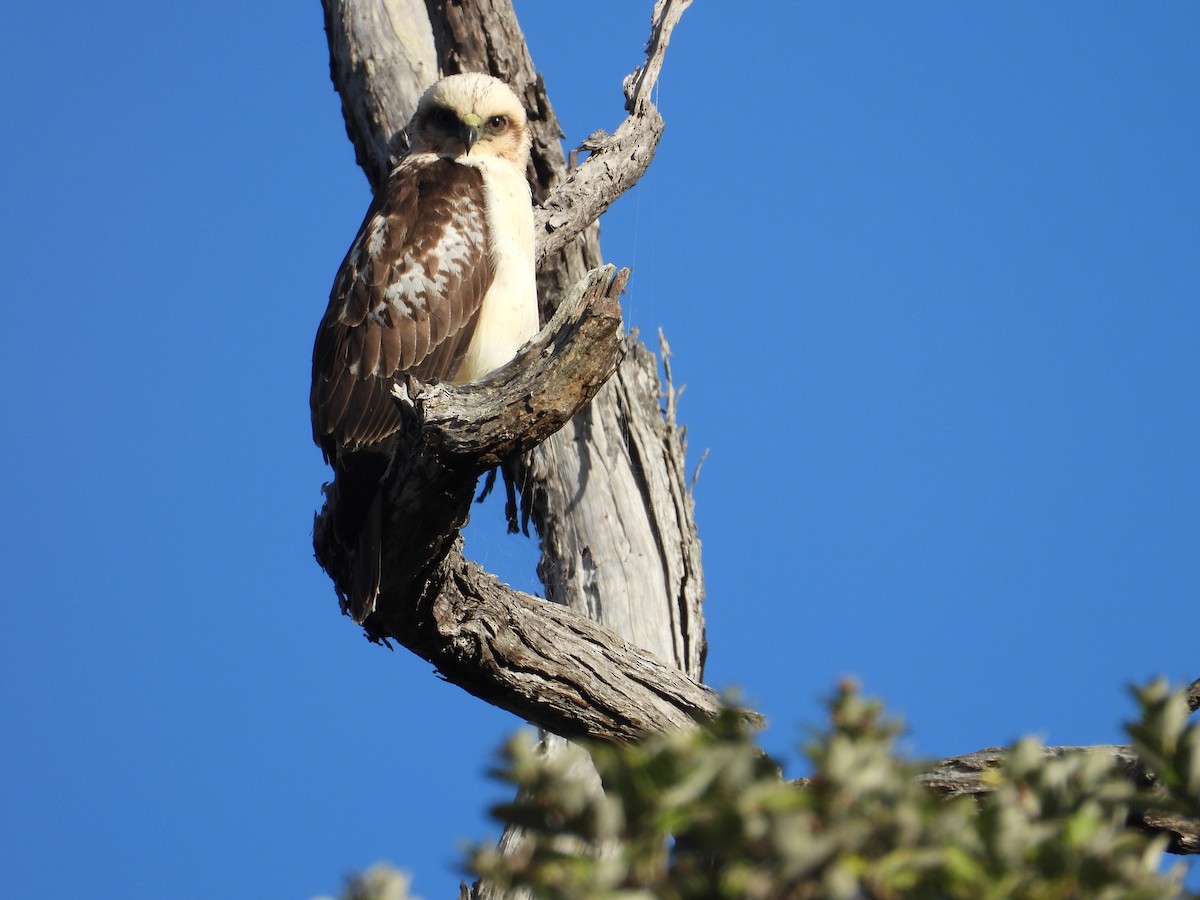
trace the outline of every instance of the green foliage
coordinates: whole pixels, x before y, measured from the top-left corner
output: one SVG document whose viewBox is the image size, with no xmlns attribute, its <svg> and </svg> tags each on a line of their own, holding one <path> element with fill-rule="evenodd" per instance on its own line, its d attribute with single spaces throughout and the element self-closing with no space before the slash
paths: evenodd
<svg viewBox="0 0 1200 900">
<path fill-rule="evenodd" d="M 1150 807 L 1167 813 L 1195 819 L 1200 817 L 1200 723 L 1188 724 L 1189 709 L 1183 693 L 1169 691 L 1165 681 L 1160 680 L 1147 687 L 1133 689 L 1142 711 L 1141 720 L 1125 725 L 1133 743 L 1133 748 L 1143 768 L 1152 775 L 1163 790 L 1150 795 Z"/>
<path fill-rule="evenodd" d="M 501 822 L 522 826 L 527 838 L 518 852 L 502 856 L 492 847 L 477 847 L 471 854 L 471 870 L 501 887 L 521 887 L 546 900 L 589 898 L 895 898 L 1180 898 L 1181 871 L 1160 872 L 1165 841 L 1128 826 L 1130 815 L 1150 809 L 1190 817 L 1200 815 L 1200 730 L 1187 724 L 1187 705 L 1160 683 L 1136 692 L 1144 714 L 1130 729 L 1136 749 L 1163 787 L 1152 794 L 1102 753 L 1046 756 L 1037 741 L 1025 740 L 1013 747 L 1003 768 L 990 773 L 985 797 L 945 799 L 920 784 L 920 765 L 901 759 L 893 745 L 901 727 L 883 714 L 881 706 L 846 683 L 829 703 L 831 724 L 803 747 L 814 775 L 800 784 L 781 781 L 779 770 L 756 746 L 742 719 L 731 709 L 701 730 L 657 736 L 635 746 L 596 745 L 588 749 L 605 789 L 597 793 L 571 752 L 543 755 L 528 735 L 517 735 L 505 748 L 497 775 L 520 788 L 518 799 L 494 810 Z"/>
</svg>

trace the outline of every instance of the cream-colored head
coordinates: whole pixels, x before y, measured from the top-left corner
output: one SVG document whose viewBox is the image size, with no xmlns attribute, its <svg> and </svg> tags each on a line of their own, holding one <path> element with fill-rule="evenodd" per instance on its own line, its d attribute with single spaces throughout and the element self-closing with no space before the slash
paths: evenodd
<svg viewBox="0 0 1200 900">
<path fill-rule="evenodd" d="M 531 140 L 525 111 L 515 93 L 503 82 L 493 77 L 477 73 L 465 73 L 447 77 L 435 83 L 422 96 L 408 129 L 413 152 L 430 152 L 451 159 L 466 156 L 495 156 L 512 162 L 523 169 L 529 157 Z"/>
</svg>

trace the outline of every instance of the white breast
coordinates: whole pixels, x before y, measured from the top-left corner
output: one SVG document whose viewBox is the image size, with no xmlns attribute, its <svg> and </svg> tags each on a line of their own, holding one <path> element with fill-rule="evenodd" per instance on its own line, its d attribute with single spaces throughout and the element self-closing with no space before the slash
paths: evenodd
<svg viewBox="0 0 1200 900">
<path fill-rule="evenodd" d="M 482 303 L 473 338 L 454 380 L 458 383 L 478 380 L 514 357 L 518 349 L 538 332 L 538 310 L 533 260 L 534 244 L 533 218 L 529 188 L 523 171 L 500 159 L 482 157 L 475 160 L 459 160 L 479 168 L 483 175 L 487 218 L 490 233 L 494 280 Z"/>
</svg>

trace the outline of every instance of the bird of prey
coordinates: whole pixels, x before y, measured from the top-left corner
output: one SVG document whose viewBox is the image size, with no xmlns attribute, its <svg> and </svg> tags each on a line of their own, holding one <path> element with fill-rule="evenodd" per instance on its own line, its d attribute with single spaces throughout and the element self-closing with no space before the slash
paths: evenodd
<svg viewBox="0 0 1200 900">
<path fill-rule="evenodd" d="M 314 437 L 334 471 L 321 538 L 343 610 L 361 624 L 374 609 L 380 585 L 382 507 L 379 486 L 389 464 L 401 422 L 391 391 L 400 373 L 459 384 L 477 380 L 508 361 L 538 329 L 531 194 L 526 174 L 531 142 L 526 114 L 518 98 L 504 82 L 482 74 L 459 74 L 441 79 L 425 92 L 408 127 L 411 151 L 391 172 L 371 206 L 334 280 L 328 307 L 316 335 L 310 403 Z"/>
</svg>

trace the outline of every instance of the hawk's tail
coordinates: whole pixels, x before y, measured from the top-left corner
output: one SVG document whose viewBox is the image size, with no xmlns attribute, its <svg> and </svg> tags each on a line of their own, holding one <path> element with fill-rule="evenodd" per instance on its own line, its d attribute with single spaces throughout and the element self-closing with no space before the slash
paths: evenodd
<svg viewBox="0 0 1200 900">
<path fill-rule="evenodd" d="M 386 456 L 371 454 L 356 454 L 355 458 L 342 460 L 342 465 L 335 465 L 335 481 L 324 486 L 325 507 L 316 515 L 313 532 L 314 548 L 317 561 L 333 580 L 342 610 L 360 624 L 374 611 L 381 584 L 381 553 L 383 516 L 380 480 L 386 468 Z"/>
<path fill-rule="evenodd" d="M 344 612 L 348 606 L 349 615 L 360 625 L 374 611 L 381 583 L 382 523 L 382 496 L 377 492 L 362 524 L 353 556 L 353 566 L 350 576 L 349 596 L 342 601 Z"/>
</svg>

